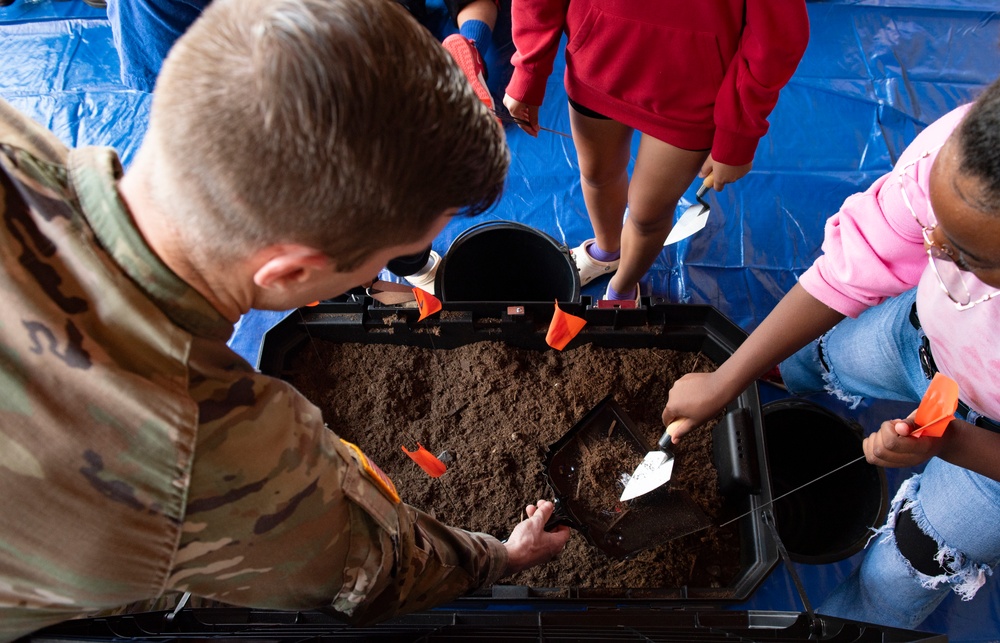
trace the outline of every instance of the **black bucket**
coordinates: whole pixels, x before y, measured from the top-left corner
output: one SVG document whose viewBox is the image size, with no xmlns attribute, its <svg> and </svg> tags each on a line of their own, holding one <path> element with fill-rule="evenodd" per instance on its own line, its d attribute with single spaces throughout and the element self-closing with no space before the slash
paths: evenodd
<svg viewBox="0 0 1000 643">
<path fill-rule="evenodd" d="M 822 407 L 804 400 L 790 399 L 767 404 L 762 407 L 765 443 L 773 496 L 778 499 L 773 505 L 777 529 L 792 561 L 810 564 L 825 564 L 840 561 L 863 549 L 874 529 L 882 526 L 887 514 L 888 498 L 886 477 L 883 469 L 869 464 L 863 459 L 838 470 L 842 466 L 863 456 L 862 429 Z"/>
<path fill-rule="evenodd" d="M 471 227 L 457 237 L 443 258 L 435 280 L 436 293 L 443 302 L 502 302 L 517 303 L 540 302 L 579 302 L 581 294 L 579 274 L 567 248 L 545 233 L 520 223 L 507 221 L 489 221 Z"/>
</svg>

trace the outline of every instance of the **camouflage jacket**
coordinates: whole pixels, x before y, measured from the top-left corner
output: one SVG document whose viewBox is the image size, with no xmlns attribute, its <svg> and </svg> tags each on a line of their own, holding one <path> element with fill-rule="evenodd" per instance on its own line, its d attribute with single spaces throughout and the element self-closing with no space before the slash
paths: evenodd
<svg viewBox="0 0 1000 643">
<path fill-rule="evenodd" d="M 448 527 L 398 500 L 356 453 L 325 427 L 319 410 L 285 382 L 260 374 L 225 345 L 234 328 L 208 302 L 167 268 L 144 243 L 115 187 L 122 170 L 114 151 L 96 148 L 71 150 L 0 100 L 0 293 L 0 487 L 0 642 L 65 619 L 182 591 L 230 604 L 279 609 L 330 608 L 361 624 L 445 602 L 473 588 L 495 582 L 506 566 L 506 550 L 495 538 Z"/>
</svg>

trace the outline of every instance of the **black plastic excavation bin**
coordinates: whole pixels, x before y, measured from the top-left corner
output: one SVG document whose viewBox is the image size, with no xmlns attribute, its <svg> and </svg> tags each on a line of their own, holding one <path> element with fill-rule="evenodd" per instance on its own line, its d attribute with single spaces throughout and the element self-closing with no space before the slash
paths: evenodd
<svg viewBox="0 0 1000 643">
<path fill-rule="evenodd" d="M 762 518 L 771 497 L 763 441 L 761 410 L 756 387 L 750 387 L 729 407 L 713 433 L 713 457 L 728 516 L 739 517 L 740 570 L 729 586 L 644 588 L 613 592 L 605 588 L 496 586 L 461 600 L 476 602 L 566 601 L 588 604 L 651 601 L 737 601 L 747 599 L 775 565 L 780 555 Z M 297 311 L 266 333 L 259 358 L 260 371 L 280 378 L 292 353 L 304 343 L 317 339 L 345 343 L 410 345 L 438 349 L 447 349 L 481 341 L 501 341 L 518 348 L 551 351 L 544 339 L 554 308 L 553 302 L 510 305 L 493 302 L 445 302 L 443 312 L 419 323 L 417 310 L 379 305 L 367 299 L 357 301 L 329 302 Z M 625 350 L 637 348 L 662 348 L 702 353 L 717 363 L 723 362 L 745 338 L 747 334 L 712 307 L 658 303 L 634 309 L 600 309 L 590 305 L 589 297 L 580 302 L 559 302 L 562 310 L 586 318 L 587 324 L 566 350 L 586 343 Z"/>
</svg>

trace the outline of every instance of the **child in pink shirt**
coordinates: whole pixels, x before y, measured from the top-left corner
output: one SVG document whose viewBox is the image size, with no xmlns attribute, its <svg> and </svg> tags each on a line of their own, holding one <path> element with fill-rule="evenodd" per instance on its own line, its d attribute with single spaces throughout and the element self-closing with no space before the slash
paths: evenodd
<svg viewBox="0 0 1000 643">
<path fill-rule="evenodd" d="M 919 402 L 936 371 L 955 379 L 960 390 L 959 412 L 942 437 L 912 437 L 913 418 L 887 420 L 863 442 L 868 462 L 889 467 L 927 466 L 901 486 L 884 527 L 871 542 L 862 565 L 817 610 L 828 615 L 909 629 L 916 628 L 951 590 L 969 601 L 1000 562 L 1000 381 L 1000 342 L 995 340 L 1000 323 L 1000 84 L 997 80 L 973 104 L 960 107 L 932 124 L 905 150 L 893 171 L 875 182 L 866 192 L 850 197 L 826 225 L 823 253 L 745 343 L 715 373 L 686 375 L 671 388 L 662 418 L 675 440 L 710 417 L 781 359 L 780 374 L 791 392 L 805 394 L 824 390 L 855 405 L 868 398 Z"/>
</svg>

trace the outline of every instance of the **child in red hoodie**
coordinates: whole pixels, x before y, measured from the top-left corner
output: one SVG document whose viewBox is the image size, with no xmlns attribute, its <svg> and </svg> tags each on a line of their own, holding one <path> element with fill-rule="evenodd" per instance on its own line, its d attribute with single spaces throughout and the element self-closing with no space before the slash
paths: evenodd
<svg viewBox="0 0 1000 643">
<path fill-rule="evenodd" d="M 538 135 L 538 112 L 563 32 L 567 35 L 565 85 L 570 105 L 570 122 L 580 164 L 582 191 L 595 235 L 572 251 L 584 285 L 600 275 L 615 273 L 609 285 L 607 299 L 638 299 L 638 284 L 657 257 L 670 230 L 677 201 L 696 176 L 711 176 L 716 191 L 749 173 L 757 144 L 768 128 L 767 118 L 805 51 L 809 30 L 805 0 L 714 0 L 705 3 L 686 0 L 512 0 L 514 71 L 503 103 L 529 134 Z M 627 172 L 634 129 L 642 134 L 631 181 Z"/>
</svg>

